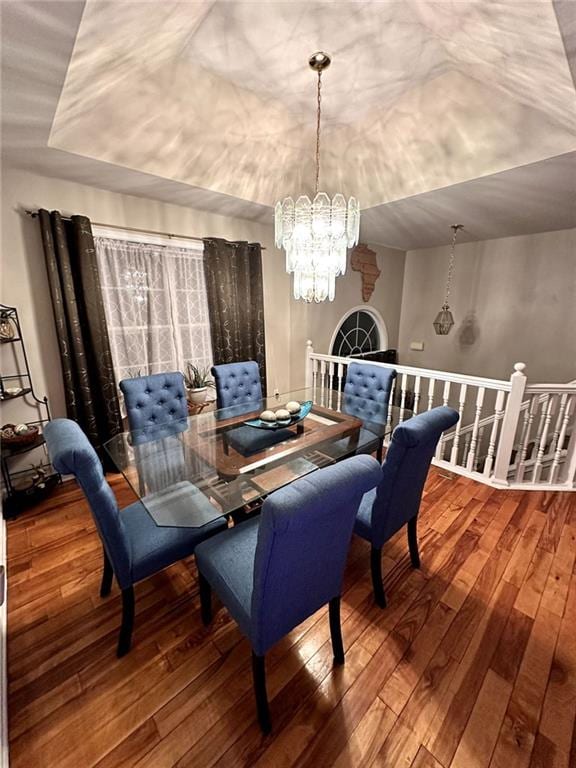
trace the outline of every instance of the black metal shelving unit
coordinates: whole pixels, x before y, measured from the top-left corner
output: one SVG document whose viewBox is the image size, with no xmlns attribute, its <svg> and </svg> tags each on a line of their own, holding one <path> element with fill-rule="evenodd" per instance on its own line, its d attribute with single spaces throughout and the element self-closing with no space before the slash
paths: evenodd
<svg viewBox="0 0 576 768">
<path fill-rule="evenodd" d="M 0 319 L 14 328 L 14 335 L 9 337 L 0 336 L 0 345 L 18 345 L 13 355 L 15 368 L 20 369 L 5 375 L 0 372 L 0 404 L 27 397 L 27 403 L 37 408 L 41 418 L 33 420 L 9 420 L 15 423 L 25 423 L 39 428 L 39 435 L 33 443 L 21 446 L 2 445 L 0 452 L 0 463 L 4 488 L 3 513 L 6 518 L 14 517 L 46 496 L 61 482 L 61 476 L 53 468 L 48 459 L 42 428 L 51 418 L 47 396 L 39 398 L 36 394 L 33 386 L 27 354 L 18 313 L 16 307 L 0 304 Z M 37 449 L 43 449 L 42 460 L 31 468 L 15 469 L 13 460 Z M 15 385 L 11 382 L 17 383 L 19 390 L 15 395 L 5 391 Z M 2 421 L 7 420 L 3 414 Z"/>
</svg>

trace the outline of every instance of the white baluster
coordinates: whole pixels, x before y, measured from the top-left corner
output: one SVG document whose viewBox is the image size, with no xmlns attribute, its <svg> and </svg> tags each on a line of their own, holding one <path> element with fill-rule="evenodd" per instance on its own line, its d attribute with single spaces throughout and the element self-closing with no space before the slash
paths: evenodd
<svg viewBox="0 0 576 768">
<path fill-rule="evenodd" d="M 466 458 L 470 449 L 471 441 L 471 436 L 468 431 L 465 436 L 464 444 L 462 454 L 462 459 L 460 463 L 464 466 L 466 462 Z"/>
<path fill-rule="evenodd" d="M 560 428 L 553 461 L 551 468 L 549 480 L 551 484 L 555 482 L 557 477 L 562 456 L 563 448 L 566 437 L 567 431 L 571 416 L 572 406 L 576 401 L 576 397 L 572 395 L 573 396 L 566 396 L 566 400 L 564 404 L 564 411 L 562 421 Z"/>
<path fill-rule="evenodd" d="M 444 449 L 445 443 L 448 438 L 443 433 L 438 444 L 435 455 L 437 459 L 443 459 Z M 445 381 L 444 385 L 442 398 L 444 406 L 448 406 L 448 402 L 450 394 L 450 381 Z"/>
<path fill-rule="evenodd" d="M 559 406 L 549 450 L 549 455 L 555 454 L 559 438 L 560 430 L 563 422 L 564 416 L 568 401 L 569 396 L 568 393 L 562 393 L 559 397 Z"/>
<path fill-rule="evenodd" d="M 450 391 L 451 382 L 450 381 L 446 381 L 444 385 L 443 394 L 443 398 L 442 396 L 444 406 L 448 406 Z"/>
<path fill-rule="evenodd" d="M 504 409 L 505 393 L 503 390 L 499 390 L 496 397 L 494 415 L 489 441 L 489 445 L 483 472 L 484 476 L 489 476 L 492 470 L 495 453 L 496 442 L 500 423 L 504 415 Z"/>
<path fill-rule="evenodd" d="M 459 419 L 456 425 L 453 444 L 450 459 L 451 464 L 457 464 L 458 451 L 460 438 L 460 433 L 462 425 L 462 418 L 467 392 L 467 384 L 462 384 L 460 388 L 459 399 Z"/>
<path fill-rule="evenodd" d="M 414 396 L 413 413 L 416 415 L 418 412 L 418 406 L 420 398 L 421 377 L 417 375 L 415 377 L 414 392 Z"/>
<path fill-rule="evenodd" d="M 344 371 L 344 367 L 342 363 L 338 363 L 338 375 L 337 379 L 338 383 L 338 388 L 337 411 L 340 412 L 341 410 L 342 386 L 343 375 Z"/>
<path fill-rule="evenodd" d="M 476 400 L 474 422 L 471 437 L 469 450 L 467 454 L 466 467 L 469 471 L 473 471 L 475 462 L 476 453 L 478 442 L 479 423 L 481 416 L 485 393 L 485 387 L 479 387 Z"/>
<path fill-rule="evenodd" d="M 545 400 L 542 410 L 544 414 L 543 423 L 541 419 L 542 428 L 540 434 L 536 459 L 533 468 L 532 478 L 533 482 L 539 482 L 542 469 L 542 464 L 550 425 L 552 418 L 553 407 L 555 400 L 553 395 L 547 394 Z"/>
<path fill-rule="evenodd" d="M 433 377 L 429 382 L 428 393 L 428 406 L 427 410 L 431 410 L 433 407 L 434 396 L 435 382 L 436 381 Z"/>
<path fill-rule="evenodd" d="M 328 407 L 332 409 L 334 405 L 335 394 L 334 389 L 335 379 L 334 381 L 335 373 L 335 364 L 333 361 L 329 361 L 328 382 L 328 401 L 327 403 Z"/>
<path fill-rule="evenodd" d="M 325 394 L 326 386 L 325 382 L 326 374 L 326 361 L 321 359 L 320 364 L 320 375 L 321 397 L 321 406 L 325 406 Z"/>
<path fill-rule="evenodd" d="M 520 444 L 520 450 L 517 454 L 516 461 L 517 466 L 515 478 L 517 482 L 522 482 L 524 477 L 526 459 L 527 455 L 529 442 L 535 415 L 537 409 L 539 396 L 533 394 L 530 398 L 528 407 L 524 410 L 524 420 Z"/>
<path fill-rule="evenodd" d="M 394 399 L 396 384 L 396 377 L 392 381 L 391 392 L 390 390 L 389 406 L 387 416 L 386 431 L 387 435 L 390 431 L 392 423 L 392 410 L 394 406 Z"/>
<path fill-rule="evenodd" d="M 403 373 L 401 381 L 401 397 L 400 406 L 399 423 L 402 423 L 404 419 L 404 414 L 406 397 L 407 383 L 407 373 Z"/>
<path fill-rule="evenodd" d="M 318 360 L 314 358 L 312 360 L 312 376 L 313 398 L 316 403 L 318 397 Z"/>
</svg>

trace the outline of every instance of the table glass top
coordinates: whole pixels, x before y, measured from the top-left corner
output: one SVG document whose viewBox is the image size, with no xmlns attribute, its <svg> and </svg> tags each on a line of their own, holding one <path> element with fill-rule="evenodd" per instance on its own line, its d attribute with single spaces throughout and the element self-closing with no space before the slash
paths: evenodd
<svg viewBox="0 0 576 768">
<path fill-rule="evenodd" d="M 123 433 L 108 441 L 104 447 L 116 467 L 124 476 L 158 525 L 197 527 L 258 501 L 273 491 L 317 469 L 361 451 L 376 450 L 379 442 L 400 421 L 412 415 L 408 410 L 390 407 L 386 423 L 364 421 L 354 415 L 342 392 L 309 388 L 261 399 L 257 404 L 243 405 L 205 412 L 180 420 Z M 260 429 L 243 423 L 257 417 L 265 410 L 277 410 L 291 401 L 311 402 L 311 410 L 301 421 L 275 430 Z"/>
</svg>

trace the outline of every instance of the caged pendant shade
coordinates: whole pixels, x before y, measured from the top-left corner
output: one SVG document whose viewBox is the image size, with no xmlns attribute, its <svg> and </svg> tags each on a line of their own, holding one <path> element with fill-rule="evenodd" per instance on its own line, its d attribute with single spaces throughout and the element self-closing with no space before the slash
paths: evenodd
<svg viewBox="0 0 576 768">
<path fill-rule="evenodd" d="M 347 262 L 347 250 L 358 243 L 360 212 L 359 203 L 355 197 L 350 197 L 348 202 L 340 192 L 331 199 L 327 193 L 319 191 L 321 99 L 321 74 L 332 62 L 327 54 L 318 51 L 309 58 L 309 66 L 318 73 L 317 96 L 316 166 L 315 198 L 311 200 L 307 195 L 300 195 L 295 202 L 290 196 L 275 205 L 275 236 L 276 246 L 286 251 L 286 271 L 294 274 L 294 297 L 309 302 L 334 301 L 336 276 L 345 274 Z"/>
<path fill-rule="evenodd" d="M 445 292 L 445 298 L 442 308 L 433 321 L 434 328 L 437 335 L 448 335 L 451 329 L 454 325 L 454 318 L 449 306 L 448 302 L 454 270 L 456 237 L 459 230 L 464 226 L 460 224 L 450 226 L 453 232 L 451 246 L 450 258 L 447 278 Z"/>
</svg>

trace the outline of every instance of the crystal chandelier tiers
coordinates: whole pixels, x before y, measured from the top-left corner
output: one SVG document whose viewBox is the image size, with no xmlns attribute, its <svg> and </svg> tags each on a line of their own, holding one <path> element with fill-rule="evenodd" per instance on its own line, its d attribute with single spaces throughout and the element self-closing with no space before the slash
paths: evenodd
<svg viewBox="0 0 576 768">
<path fill-rule="evenodd" d="M 450 331 L 454 324 L 454 319 L 448 303 L 454 270 L 455 258 L 455 249 L 457 234 L 460 229 L 464 229 L 462 224 L 450 225 L 453 232 L 452 239 L 450 257 L 446 285 L 444 303 L 441 310 L 436 317 L 433 323 L 434 328 L 437 335 L 447 335 Z"/>
<path fill-rule="evenodd" d="M 286 271 L 294 274 L 294 297 L 309 302 L 334 301 L 336 276 L 346 274 L 347 250 L 358 243 L 360 211 L 357 199 L 351 196 L 347 202 L 342 194 L 336 194 L 332 199 L 324 192 L 319 192 L 320 158 L 321 85 L 322 72 L 332 63 L 330 57 L 321 51 L 310 56 L 309 65 L 317 74 L 316 174 L 315 183 L 315 196 L 313 201 L 306 195 L 299 196 L 295 202 L 290 196 L 275 205 L 275 234 L 276 246 L 286 251 Z"/>
</svg>

